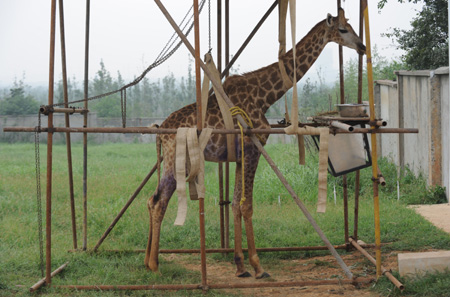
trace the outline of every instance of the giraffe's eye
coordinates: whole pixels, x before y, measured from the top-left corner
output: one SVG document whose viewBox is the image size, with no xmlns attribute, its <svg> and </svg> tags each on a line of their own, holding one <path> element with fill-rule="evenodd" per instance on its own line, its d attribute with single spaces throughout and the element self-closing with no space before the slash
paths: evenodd
<svg viewBox="0 0 450 297">
<path fill-rule="evenodd" d="M 340 28 L 338 29 L 340 33 L 344 34 L 348 33 L 348 30 Z"/>
</svg>

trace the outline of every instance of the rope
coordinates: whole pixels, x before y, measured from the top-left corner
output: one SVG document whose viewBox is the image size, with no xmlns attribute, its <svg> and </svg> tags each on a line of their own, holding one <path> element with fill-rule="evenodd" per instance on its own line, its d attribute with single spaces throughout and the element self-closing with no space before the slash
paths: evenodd
<svg viewBox="0 0 450 297">
<path fill-rule="evenodd" d="M 211 25 L 211 0 L 208 0 L 208 19 L 209 35 L 209 53 L 211 53 L 212 49 L 212 45 L 211 28 L 212 28 Z"/>
<path fill-rule="evenodd" d="M 241 167 L 242 173 L 241 171 L 242 185 L 242 192 L 240 204 L 242 206 L 246 199 L 245 196 L 245 171 L 244 164 L 245 160 L 244 153 L 244 134 L 242 125 L 241 125 L 238 120 L 237 124 L 238 123 L 241 133 Z M 244 120 L 250 128 L 254 128 L 252 122 L 250 118 L 245 111 L 240 108 L 240 107 L 235 106 L 231 108 L 230 109 L 231 115 L 233 116 L 240 115 L 242 116 Z M 257 136 L 261 142 L 263 142 L 261 137 L 258 134 Z"/>
<path fill-rule="evenodd" d="M 68 104 L 72 104 L 95 100 L 99 99 L 115 94 L 135 85 L 139 83 L 147 74 L 149 72 L 166 61 L 178 50 L 182 43 L 179 36 L 175 33 L 171 37 L 155 60 L 152 64 L 147 67 L 140 76 L 128 84 L 116 90 L 94 96 L 87 98 L 82 99 L 68 102 Z M 187 37 L 192 30 L 194 25 L 193 19 L 193 15 L 190 10 L 193 10 L 193 5 L 188 11 L 179 26 L 183 31 L 186 30 L 185 34 Z M 199 14 L 202 10 L 206 1 L 207 0 L 202 0 L 199 6 Z M 48 106 L 61 106 L 65 104 L 64 102 L 58 103 Z M 187 23 L 183 25 L 188 15 L 192 15 L 187 22 Z M 177 40 L 179 40 L 177 44 L 174 46 Z"/>
<path fill-rule="evenodd" d="M 39 136 L 41 124 L 41 114 L 39 111 L 38 121 L 38 125 L 35 129 L 35 158 L 36 192 L 37 208 L 38 230 L 38 237 L 40 257 L 39 262 L 39 267 L 41 272 L 41 276 L 44 277 L 44 266 L 43 237 L 42 214 L 42 201 L 41 197 L 40 162 L 40 152 L 39 145 L 40 143 Z"/>
</svg>

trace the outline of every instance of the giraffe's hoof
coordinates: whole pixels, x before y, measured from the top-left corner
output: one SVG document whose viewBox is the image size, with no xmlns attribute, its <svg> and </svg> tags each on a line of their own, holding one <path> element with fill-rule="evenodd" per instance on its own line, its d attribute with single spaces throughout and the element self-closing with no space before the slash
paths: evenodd
<svg viewBox="0 0 450 297">
<path fill-rule="evenodd" d="M 258 279 L 269 278 L 270 276 L 267 272 L 263 272 L 261 275 L 257 276 L 256 275 L 256 279 Z"/>
<path fill-rule="evenodd" d="M 253 276 L 247 271 L 241 274 L 237 275 L 237 277 L 244 278 Z"/>
</svg>

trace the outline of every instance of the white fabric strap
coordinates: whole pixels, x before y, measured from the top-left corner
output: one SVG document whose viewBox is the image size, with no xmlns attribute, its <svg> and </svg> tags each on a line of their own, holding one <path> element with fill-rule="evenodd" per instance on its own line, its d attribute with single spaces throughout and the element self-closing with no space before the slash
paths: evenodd
<svg viewBox="0 0 450 297">
<path fill-rule="evenodd" d="M 217 100 L 226 129 L 234 129 L 234 124 L 232 116 L 227 104 L 215 87 L 213 85 L 215 95 Z M 206 74 L 204 77 L 202 88 L 202 122 L 205 123 L 209 94 L 210 80 Z M 234 134 L 227 134 L 227 158 L 230 163 L 236 161 L 235 138 Z M 220 75 L 215 65 L 211 54 L 207 53 L 205 56 L 205 61 L 207 66 L 217 81 L 221 81 Z"/>
<path fill-rule="evenodd" d="M 204 128 L 199 138 L 197 138 L 197 128 L 178 128 L 176 139 L 176 175 L 175 177 L 177 182 L 178 208 L 177 215 L 174 225 L 183 225 L 185 221 L 187 212 L 186 182 L 189 182 L 191 199 L 195 199 L 199 197 L 205 198 L 204 175 L 204 154 L 203 152 L 211 136 L 212 132 L 212 128 Z M 189 175 L 186 179 L 186 169 L 187 165 L 189 169 Z"/>
<path fill-rule="evenodd" d="M 327 179 L 328 157 L 328 148 L 329 132 L 329 128 L 325 127 L 317 128 L 305 126 L 306 127 L 300 127 L 297 129 L 297 133 L 299 136 L 308 135 L 320 135 L 319 159 L 318 188 L 318 204 L 317 211 L 322 213 L 326 211 L 327 191 Z"/>
</svg>

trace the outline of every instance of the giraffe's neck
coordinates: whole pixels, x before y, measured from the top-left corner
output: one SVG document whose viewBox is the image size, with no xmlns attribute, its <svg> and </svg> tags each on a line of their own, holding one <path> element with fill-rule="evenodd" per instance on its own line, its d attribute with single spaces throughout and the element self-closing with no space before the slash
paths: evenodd
<svg viewBox="0 0 450 297">
<path fill-rule="evenodd" d="M 310 31 L 296 46 L 296 74 L 297 82 L 302 78 L 317 59 L 328 42 L 327 33 L 328 33 L 326 21 L 322 21 L 313 28 Z M 263 105 L 261 105 L 262 111 L 264 113 L 289 90 L 288 89 L 283 82 L 278 62 L 261 69 L 259 70 L 262 72 L 266 72 L 271 73 L 271 81 L 273 88 L 273 92 L 268 92 Z M 292 49 L 281 57 L 288 75 L 292 80 L 293 76 L 293 58 Z M 258 70 L 253 73 L 261 75 Z M 264 86 L 260 86 L 262 89 Z"/>
</svg>

